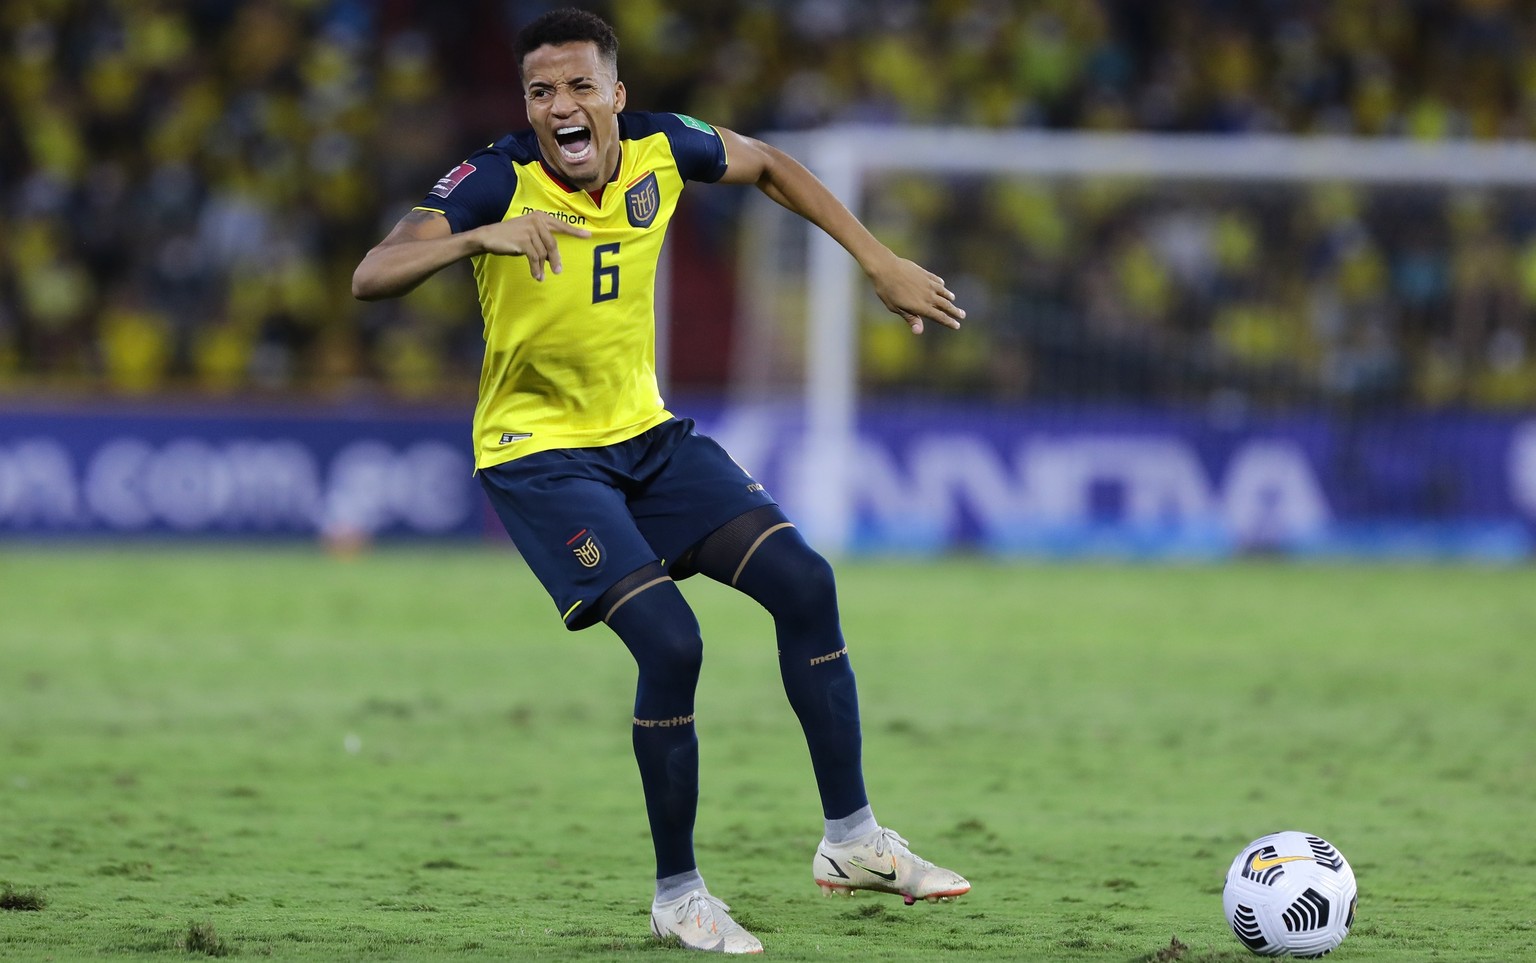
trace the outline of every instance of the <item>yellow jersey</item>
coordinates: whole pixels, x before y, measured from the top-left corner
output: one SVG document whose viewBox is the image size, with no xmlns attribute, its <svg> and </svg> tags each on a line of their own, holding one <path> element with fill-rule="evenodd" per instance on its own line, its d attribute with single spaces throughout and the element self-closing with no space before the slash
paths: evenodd
<svg viewBox="0 0 1536 963">
<path fill-rule="evenodd" d="M 620 113 L 621 158 L 617 173 L 596 197 L 563 181 L 544 161 L 533 131 L 511 133 L 472 155 L 444 176 L 416 209 L 442 212 L 455 233 L 539 211 L 591 232 L 589 239 L 557 234 L 563 273 L 546 270 L 543 282 L 532 279 L 526 257 L 479 255 L 471 259 L 484 323 L 485 350 L 474 422 L 477 470 L 554 448 L 597 447 L 627 440 L 669 419 L 656 379 L 654 294 L 657 265 L 665 230 L 686 180 L 717 181 L 727 169 L 724 145 L 712 126 L 681 114 Z"/>
</svg>

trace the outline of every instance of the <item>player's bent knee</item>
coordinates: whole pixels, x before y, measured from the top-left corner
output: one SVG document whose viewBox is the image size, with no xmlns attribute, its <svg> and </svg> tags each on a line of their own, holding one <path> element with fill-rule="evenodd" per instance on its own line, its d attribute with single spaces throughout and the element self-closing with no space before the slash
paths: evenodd
<svg viewBox="0 0 1536 963">
<path fill-rule="evenodd" d="M 808 608 L 836 605 L 836 585 L 834 572 L 830 562 L 823 556 L 806 546 L 804 550 L 792 564 L 792 591 L 797 597 L 798 603 Z"/>
<path fill-rule="evenodd" d="M 665 575 L 658 564 L 651 564 L 620 580 L 601 597 L 598 608 L 604 613 L 604 620 L 629 648 L 643 675 L 664 678 L 696 677 L 702 665 L 703 644 L 697 620 L 672 579 Z"/>
<path fill-rule="evenodd" d="M 755 598 L 776 618 L 802 619 L 835 616 L 837 604 L 835 576 L 829 561 L 805 544 L 795 533 L 796 548 L 760 554 L 760 569 L 754 573 L 753 588 Z"/>
<path fill-rule="evenodd" d="M 649 639 L 642 652 L 636 652 L 636 658 L 645 671 L 658 672 L 673 677 L 696 677 L 702 668 L 703 654 L 703 642 L 697 630 L 691 633 L 672 629 L 659 632 Z"/>
</svg>

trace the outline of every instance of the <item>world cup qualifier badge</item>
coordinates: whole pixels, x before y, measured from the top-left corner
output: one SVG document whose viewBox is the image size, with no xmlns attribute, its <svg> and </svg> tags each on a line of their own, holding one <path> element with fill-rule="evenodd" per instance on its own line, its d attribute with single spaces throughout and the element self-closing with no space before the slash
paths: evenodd
<svg viewBox="0 0 1536 963">
<path fill-rule="evenodd" d="M 430 193 L 446 199 L 453 191 L 466 177 L 477 169 L 474 165 L 464 162 L 456 166 L 439 180 Z"/>
<path fill-rule="evenodd" d="M 649 172 L 625 190 L 625 202 L 629 223 L 636 228 L 648 228 L 654 220 L 660 208 L 659 187 L 655 172 Z"/>
<path fill-rule="evenodd" d="M 584 568 L 593 569 L 600 565 L 604 556 L 602 545 L 595 535 L 590 529 L 583 528 L 569 539 L 566 544 L 576 559 Z"/>
</svg>

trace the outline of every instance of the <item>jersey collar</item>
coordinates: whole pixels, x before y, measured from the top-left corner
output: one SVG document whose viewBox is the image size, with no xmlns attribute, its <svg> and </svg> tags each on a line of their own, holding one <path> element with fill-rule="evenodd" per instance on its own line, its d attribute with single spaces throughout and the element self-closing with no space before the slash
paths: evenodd
<svg viewBox="0 0 1536 963">
<path fill-rule="evenodd" d="M 539 163 L 543 171 L 553 183 L 567 194 L 581 193 L 581 189 L 569 183 L 552 167 L 548 164 L 541 152 L 539 156 Z M 602 201 L 606 186 L 618 180 L 623 164 L 623 149 L 621 143 L 620 150 L 620 155 L 613 171 L 607 182 L 599 187 L 596 192 L 591 194 L 593 201 L 600 206 Z"/>
</svg>

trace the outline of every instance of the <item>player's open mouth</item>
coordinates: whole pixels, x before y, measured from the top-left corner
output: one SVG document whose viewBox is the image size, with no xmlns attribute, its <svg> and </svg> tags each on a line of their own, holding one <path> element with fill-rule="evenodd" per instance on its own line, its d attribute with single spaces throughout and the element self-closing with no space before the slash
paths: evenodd
<svg viewBox="0 0 1536 963">
<path fill-rule="evenodd" d="M 558 129 L 554 134 L 562 157 L 569 162 L 579 162 L 588 158 L 593 152 L 591 133 L 587 127 L 571 126 Z"/>
</svg>

